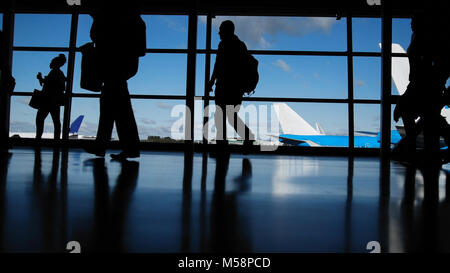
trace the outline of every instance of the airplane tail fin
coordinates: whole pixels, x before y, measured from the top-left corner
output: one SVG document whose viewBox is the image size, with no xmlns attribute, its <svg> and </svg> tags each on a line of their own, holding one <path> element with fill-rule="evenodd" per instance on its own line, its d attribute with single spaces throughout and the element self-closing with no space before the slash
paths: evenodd
<svg viewBox="0 0 450 273">
<path fill-rule="evenodd" d="M 275 111 L 280 123 L 281 128 L 284 134 L 303 135 L 321 135 L 321 133 L 317 131 L 308 123 L 292 109 L 285 103 L 273 103 Z"/>
<path fill-rule="evenodd" d="M 325 135 L 325 132 L 319 123 L 316 122 L 316 130 L 319 134 L 324 135 Z"/>
<path fill-rule="evenodd" d="M 410 72 L 409 62 L 408 58 L 402 57 L 392 57 L 392 78 L 400 96 L 405 92 L 407 87 L 409 83 L 409 70 Z M 406 52 L 400 44 L 392 43 L 392 53 L 401 53 L 405 54 Z M 382 47 L 381 42 L 378 46 Z"/>
<path fill-rule="evenodd" d="M 397 89 L 399 94 L 400 95 L 404 94 L 409 83 L 409 74 L 410 68 L 408 59 L 404 57 L 392 57 L 392 78 Z M 395 53 L 406 53 L 406 52 L 401 45 L 393 43 L 392 46 L 392 52 Z M 445 117 L 450 124 L 450 109 L 446 108 L 442 108 L 441 115 Z M 379 45 L 381 49 L 381 44 L 379 44 Z"/>
<path fill-rule="evenodd" d="M 69 133 L 73 134 L 77 134 L 81 126 L 82 122 L 84 118 L 84 115 L 81 115 L 75 119 L 75 121 L 71 124 Z"/>
</svg>

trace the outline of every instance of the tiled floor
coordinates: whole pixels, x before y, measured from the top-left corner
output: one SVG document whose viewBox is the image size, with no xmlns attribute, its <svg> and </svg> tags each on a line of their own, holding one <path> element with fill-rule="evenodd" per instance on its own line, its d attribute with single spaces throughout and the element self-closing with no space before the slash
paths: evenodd
<svg viewBox="0 0 450 273">
<path fill-rule="evenodd" d="M 431 250 L 450 251 L 450 183 L 446 183 L 447 173 L 443 170 L 424 172 L 395 163 L 381 164 L 378 158 L 319 157 L 309 156 L 231 155 L 230 159 L 214 159 L 202 154 L 191 155 L 172 152 L 143 152 L 140 159 L 123 163 L 96 158 L 80 150 L 56 151 L 45 149 L 39 152 L 26 148 L 12 150 L 12 157 L 0 159 L 0 250 L 4 252 L 67 252 L 66 247 L 68 241 L 79 241 L 83 252 L 102 251 L 149 252 L 370 252 L 365 248 L 370 241 L 379 241 L 382 252 L 402 252 Z"/>
</svg>

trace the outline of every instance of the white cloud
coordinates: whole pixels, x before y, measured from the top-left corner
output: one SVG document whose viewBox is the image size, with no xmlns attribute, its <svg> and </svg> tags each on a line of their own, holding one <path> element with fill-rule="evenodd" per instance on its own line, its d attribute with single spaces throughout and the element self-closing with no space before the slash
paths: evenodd
<svg viewBox="0 0 450 273">
<path fill-rule="evenodd" d="M 157 122 L 153 120 L 148 118 L 142 118 L 138 119 L 144 124 L 149 125 L 155 125 L 156 123 Z"/>
<path fill-rule="evenodd" d="M 336 18 L 322 17 L 304 17 L 300 18 L 284 17 L 256 17 L 234 16 L 218 16 L 213 21 L 213 25 L 217 30 L 223 20 L 230 20 L 234 22 L 236 30 L 236 34 L 250 47 L 269 48 L 276 40 L 276 36 L 280 34 L 285 34 L 289 36 L 300 37 L 315 32 L 321 32 L 325 34 L 329 33 L 333 24 L 336 22 Z M 205 18 L 201 18 L 201 21 L 205 22 Z"/>
<path fill-rule="evenodd" d="M 186 27 L 171 19 L 166 16 L 162 16 L 161 18 L 165 21 L 168 27 L 175 31 L 180 32 L 187 33 L 187 31 Z"/>
<path fill-rule="evenodd" d="M 29 103 L 31 99 L 31 97 L 21 97 L 23 98 L 19 98 L 17 101 L 22 104 L 27 105 L 29 105 Z"/>
<path fill-rule="evenodd" d="M 359 79 L 355 80 L 355 83 L 356 85 L 361 87 L 366 85 L 365 81 L 361 80 L 357 80 Z"/>
<path fill-rule="evenodd" d="M 161 109 L 169 109 L 171 108 L 168 104 L 163 102 L 159 102 L 158 104 L 157 102 L 157 107 Z"/>
<path fill-rule="evenodd" d="M 79 133 L 79 134 L 83 135 L 92 136 L 96 136 L 98 127 L 98 125 L 99 124 L 88 121 L 83 121 L 83 122 L 80 128 Z"/>
<path fill-rule="evenodd" d="M 282 69 L 283 71 L 288 72 L 291 70 L 291 67 L 284 61 L 280 59 L 277 60 L 277 61 L 273 63 L 276 66 Z"/>
</svg>

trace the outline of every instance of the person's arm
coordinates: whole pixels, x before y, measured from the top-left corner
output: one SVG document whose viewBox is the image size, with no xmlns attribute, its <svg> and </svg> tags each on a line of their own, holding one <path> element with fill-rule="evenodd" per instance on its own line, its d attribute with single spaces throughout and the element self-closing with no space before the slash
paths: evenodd
<svg viewBox="0 0 450 273">
<path fill-rule="evenodd" d="M 40 71 L 37 75 L 37 79 L 38 79 L 41 86 L 43 86 L 44 82 L 45 84 L 45 80 L 42 76 L 42 74 Z"/>
<path fill-rule="evenodd" d="M 216 57 L 215 65 L 214 66 L 212 75 L 207 87 L 209 92 L 213 91 L 212 88 L 215 83 L 215 82 L 217 79 L 217 75 L 218 71 L 222 58 L 222 43 L 219 43 L 218 50 Z"/>
</svg>

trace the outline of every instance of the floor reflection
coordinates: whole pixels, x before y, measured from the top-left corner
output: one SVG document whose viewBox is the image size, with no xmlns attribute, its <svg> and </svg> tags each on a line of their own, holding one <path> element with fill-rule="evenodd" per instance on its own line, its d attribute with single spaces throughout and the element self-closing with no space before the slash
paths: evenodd
<svg viewBox="0 0 450 273">
<path fill-rule="evenodd" d="M 207 154 L 183 153 L 145 152 L 139 160 L 118 162 L 92 157 L 79 150 L 15 149 L 12 155 L 0 156 L 0 252 L 67 252 L 66 245 L 69 241 L 79 241 L 83 252 L 212 252 L 216 253 L 249 252 L 367 252 L 367 244 L 372 241 L 380 242 L 381 252 L 448 252 L 450 240 L 450 173 L 441 169 L 420 169 L 374 158 L 285 156 L 235 155 L 212 158 Z"/>
</svg>

